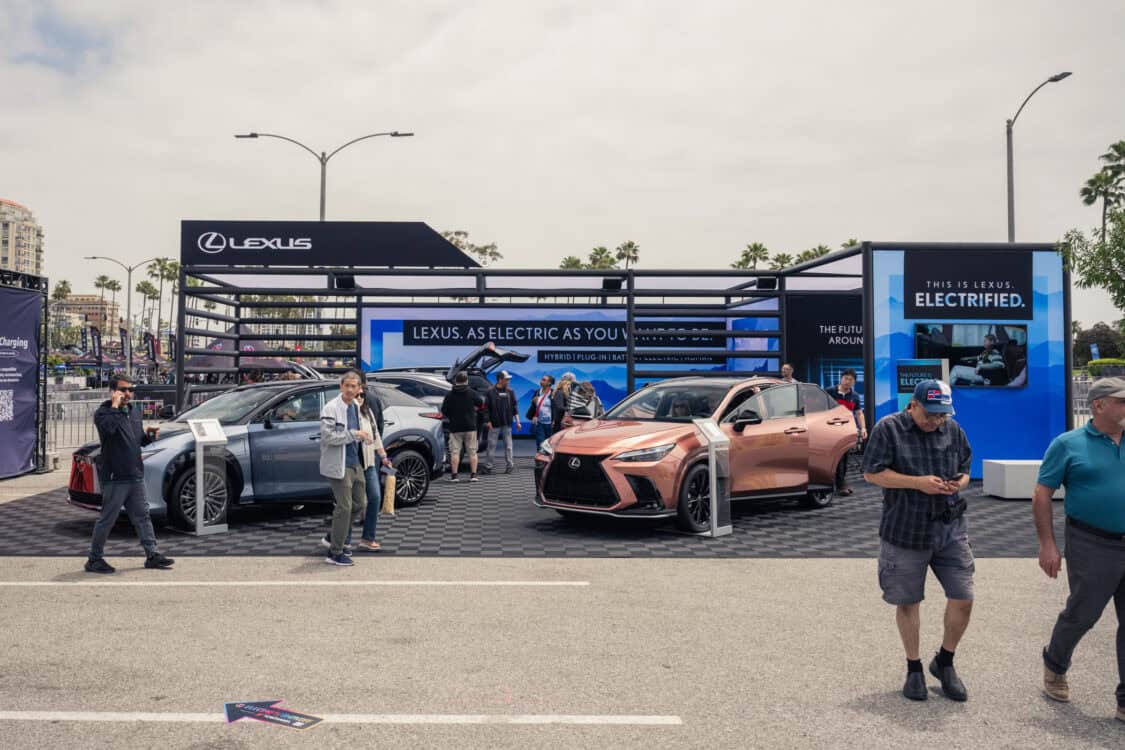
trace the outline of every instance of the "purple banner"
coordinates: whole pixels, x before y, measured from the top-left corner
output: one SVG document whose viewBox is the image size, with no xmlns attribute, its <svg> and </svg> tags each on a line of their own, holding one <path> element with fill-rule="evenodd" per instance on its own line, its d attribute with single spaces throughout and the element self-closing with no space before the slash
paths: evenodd
<svg viewBox="0 0 1125 750">
<path fill-rule="evenodd" d="M 35 452 L 37 441 L 36 413 L 37 409 L 37 383 L 39 359 L 39 339 L 43 297 L 38 292 L 0 287 L 0 309 L 4 310 L 4 315 L 0 317 L 0 445 L 6 446 L 0 453 L 0 478 L 23 474 L 35 469 Z"/>
</svg>

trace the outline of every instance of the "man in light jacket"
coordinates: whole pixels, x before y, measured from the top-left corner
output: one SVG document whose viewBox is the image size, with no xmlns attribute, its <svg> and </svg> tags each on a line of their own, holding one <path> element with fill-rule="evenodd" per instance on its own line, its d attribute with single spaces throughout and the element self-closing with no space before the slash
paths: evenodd
<svg viewBox="0 0 1125 750">
<path fill-rule="evenodd" d="M 345 553 L 344 545 L 354 518 L 362 518 L 366 508 L 366 483 L 362 444 L 373 441 L 372 433 L 360 429 L 359 413 L 355 398 L 362 388 L 362 376 L 356 370 L 349 370 L 341 376 L 339 396 L 326 403 L 321 412 L 320 427 L 320 474 L 327 478 L 333 492 L 335 503 L 332 520 L 331 543 L 325 563 L 343 566 L 354 565 L 352 559 Z"/>
</svg>

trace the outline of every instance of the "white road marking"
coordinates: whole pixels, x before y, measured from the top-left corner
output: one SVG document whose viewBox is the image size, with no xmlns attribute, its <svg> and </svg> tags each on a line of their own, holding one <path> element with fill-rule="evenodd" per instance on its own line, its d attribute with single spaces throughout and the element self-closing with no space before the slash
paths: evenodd
<svg viewBox="0 0 1125 750">
<path fill-rule="evenodd" d="M 674 715 L 627 715 L 501 714 L 326 714 L 319 717 L 327 723 L 365 724 L 498 724 L 540 725 L 551 724 L 593 725 L 660 726 L 683 725 L 682 718 Z M 134 722 L 189 723 L 219 723 L 226 721 L 223 713 L 171 713 L 72 711 L 0 711 L 0 721 Z"/>
<path fill-rule="evenodd" d="M 464 581 L 444 580 L 399 580 L 383 581 L 361 580 L 299 580 L 229 581 L 125 581 L 84 580 L 80 581 L 0 581 L 0 588 L 43 587 L 207 587 L 495 587 L 583 587 L 591 585 L 589 581 L 538 581 L 470 580 Z"/>
</svg>

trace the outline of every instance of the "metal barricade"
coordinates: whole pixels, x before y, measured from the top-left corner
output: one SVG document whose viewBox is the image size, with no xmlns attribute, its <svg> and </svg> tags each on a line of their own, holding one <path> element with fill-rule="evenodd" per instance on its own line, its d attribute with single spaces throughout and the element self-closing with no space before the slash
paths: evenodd
<svg viewBox="0 0 1125 750">
<path fill-rule="evenodd" d="M 52 400 L 48 397 L 47 408 L 47 451 L 60 451 L 77 448 L 87 443 L 98 441 L 97 432 L 94 423 L 94 414 L 105 399 L 73 400 Z M 163 404 L 161 400 L 140 400 L 132 402 L 142 411 L 142 419 L 147 421 L 159 419 L 158 413 Z"/>
</svg>

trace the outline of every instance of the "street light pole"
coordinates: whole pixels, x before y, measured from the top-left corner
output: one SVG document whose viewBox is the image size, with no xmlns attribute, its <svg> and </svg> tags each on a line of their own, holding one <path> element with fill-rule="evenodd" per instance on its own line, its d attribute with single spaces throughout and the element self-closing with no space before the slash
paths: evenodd
<svg viewBox="0 0 1125 750">
<path fill-rule="evenodd" d="M 1007 190 L 1007 208 L 1008 242 L 1013 243 L 1015 239 L 1014 190 L 1013 155 L 1013 127 L 1017 118 L 1033 95 L 1049 83 L 1058 82 L 1070 76 L 1072 72 L 1061 72 L 1050 77 L 1037 86 L 1025 99 L 1014 116 L 1006 121 Z"/>
<path fill-rule="evenodd" d="M 412 137 L 415 133 L 409 132 L 390 131 L 370 134 L 356 138 L 338 147 L 330 153 L 322 151 L 318 154 L 315 150 L 296 140 L 283 135 L 253 132 L 244 134 L 235 134 L 234 138 L 243 139 L 254 139 L 262 137 L 276 138 L 287 141 L 296 145 L 313 155 L 318 161 L 320 165 L 320 192 L 319 221 L 325 221 L 326 207 L 326 170 L 328 161 L 341 150 L 359 141 L 381 136 L 389 136 L 394 138 L 403 137 Z"/>
<path fill-rule="evenodd" d="M 158 259 L 152 258 L 133 265 L 127 265 L 116 259 L 104 256 L 85 256 L 85 259 L 95 259 L 106 260 L 117 264 L 126 270 L 127 275 L 126 298 L 127 311 L 125 320 L 126 332 L 126 340 L 122 343 L 126 356 L 126 377 L 132 379 L 132 345 L 131 336 L 132 330 L 131 307 L 132 292 L 131 275 L 134 269 L 144 266 Z"/>
</svg>

